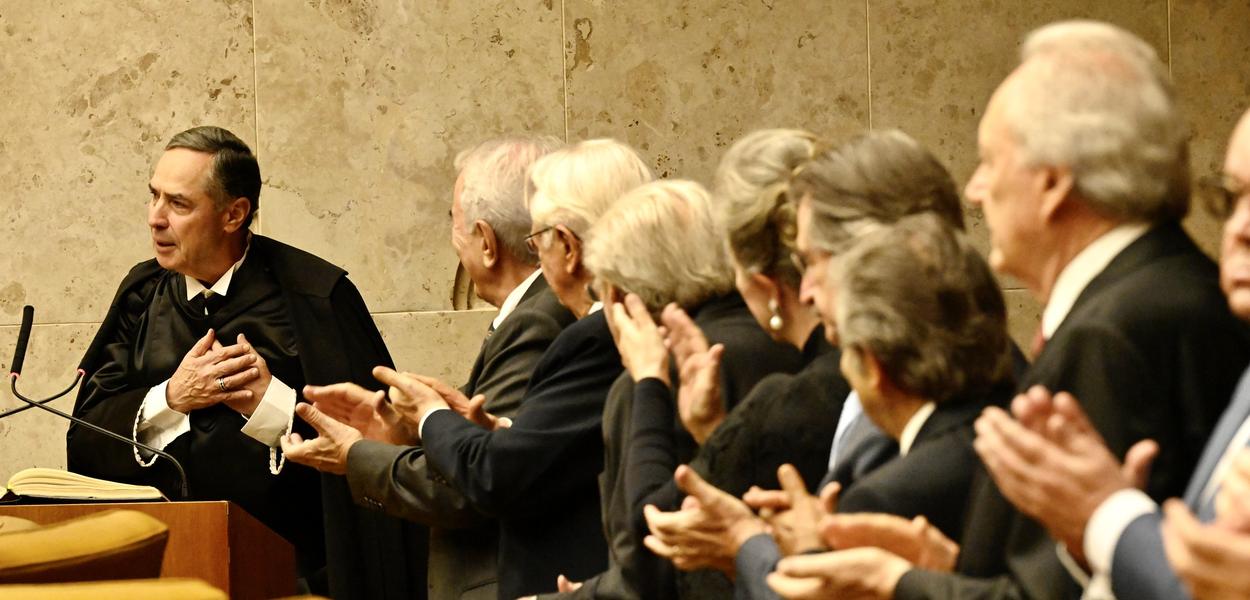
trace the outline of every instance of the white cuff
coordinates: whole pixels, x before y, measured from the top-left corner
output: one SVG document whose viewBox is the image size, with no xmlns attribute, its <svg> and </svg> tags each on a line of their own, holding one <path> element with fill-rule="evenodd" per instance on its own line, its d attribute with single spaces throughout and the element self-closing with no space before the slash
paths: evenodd
<svg viewBox="0 0 1250 600">
<path fill-rule="evenodd" d="M 423 429 L 425 424 L 430 415 L 434 414 L 436 412 L 444 410 L 451 410 L 446 407 L 440 407 L 431 410 L 424 414 L 421 418 L 418 425 L 418 437 L 424 440 Z"/>
<path fill-rule="evenodd" d="M 1090 574 L 1083 569 L 1072 556 L 1066 547 L 1062 542 L 1056 545 L 1056 553 L 1060 562 L 1070 576 L 1080 584 L 1082 588 L 1089 588 L 1091 581 Z"/>
<path fill-rule="evenodd" d="M 146 395 L 136 418 L 133 439 L 139 442 L 162 450 L 178 437 L 190 430 L 190 420 L 189 415 L 176 411 L 169 407 L 166 397 L 168 379 L 150 389 Z M 148 453 L 137 448 L 134 449 L 136 461 L 143 466 L 150 466 L 155 459 L 155 456 L 143 456 Z"/>
<path fill-rule="evenodd" d="M 1121 536 L 1130 523 L 1139 517 L 1156 511 L 1158 507 L 1153 500 L 1140 490 L 1128 488 L 1113 493 L 1095 510 L 1086 526 L 1084 541 L 1086 559 L 1095 576 L 1110 574 L 1115 550 Z"/>
<path fill-rule="evenodd" d="M 282 436 L 290 431 L 293 423 L 297 392 L 273 376 L 270 383 L 257 407 L 240 430 L 244 434 L 271 448 L 278 447 Z"/>
</svg>

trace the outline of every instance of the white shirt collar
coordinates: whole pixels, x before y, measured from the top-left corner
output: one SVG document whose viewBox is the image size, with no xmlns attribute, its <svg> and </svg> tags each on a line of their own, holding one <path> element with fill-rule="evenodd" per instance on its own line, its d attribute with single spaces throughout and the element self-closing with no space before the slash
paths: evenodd
<svg viewBox="0 0 1250 600">
<path fill-rule="evenodd" d="M 499 312 L 492 323 L 492 327 L 497 329 L 509 315 L 513 312 L 536 279 L 542 275 L 541 269 L 535 269 L 532 273 L 511 291 L 506 297 L 500 308 Z"/>
<path fill-rule="evenodd" d="M 602 309 L 604 305 L 601 301 L 595 301 L 591 306 L 591 307 L 588 311 L 586 317 Z"/>
<path fill-rule="evenodd" d="M 1051 292 L 1049 300 L 1043 312 L 1041 325 L 1043 337 L 1049 340 L 1066 317 L 1081 294 L 1091 281 L 1105 269 L 1109 263 L 1125 249 L 1149 230 L 1151 225 L 1144 223 L 1130 223 L 1120 225 L 1101 236 L 1084 248 L 1063 268 L 1056 280 Z"/>
<path fill-rule="evenodd" d="M 936 409 L 936 404 L 932 401 L 928 401 L 921 406 L 908 421 L 901 433 L 899 441 L 900 456 L 906 456 L 910 450 L 923 425 Z"/>
<path fill-rule="evenodd" d="M 203 294 L 208 290 L 217 295 L 226 296 L 234 273 L 241 265 L 246 258 L 248 249 L 246 247 L 243 256 L 226 271 L 212 286 L 207 288 L 196 279 L 190 276 L 184 275 L 186 283 L 186 298 L 189 302 L 198 295 Z"/>
</svg>

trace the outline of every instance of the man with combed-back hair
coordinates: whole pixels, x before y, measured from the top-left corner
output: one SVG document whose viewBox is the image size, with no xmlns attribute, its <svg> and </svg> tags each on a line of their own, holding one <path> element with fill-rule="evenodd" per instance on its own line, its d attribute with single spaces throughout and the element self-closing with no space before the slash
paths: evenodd
<svg viewBox="0 0 1250 600">
<path fill-rule="evenodd" d="M 392 361 L 361 296 L 342 269 L 319 258 L 247 230 L 258 207 L 261 179 L 257 160 L 244 141 L 220 127 L 203 126 L 175 134 L 152 171 L 147 221 L 156 258 L 136 265 L 125 278 L 83 362 L 86 375 L 75 405 L 74 415 L 113 431 L 167 451 L 185 466 L 191 500 L 232 500 L 295 546 L 299 572 L 313 590 L 340 598 L 410 598 L 421 594 L 423 572 L 410 567 L 424 558 L 424 532 L 408 530 L 402 522 L 354 506 L 341 476 L 319 477 L 315 471 L 286 461 L 278 446 L 284 433 L 312 431 L 292 418 L 304 385 L 348 381 L 374 386 L 369 369 Z M 71 471 L 109 479 L 156 485 L 172 498 L 179 498 L 176 473 L 168 462 L 73 425 L 67 433 L 67 464 Z"/>
</svg>

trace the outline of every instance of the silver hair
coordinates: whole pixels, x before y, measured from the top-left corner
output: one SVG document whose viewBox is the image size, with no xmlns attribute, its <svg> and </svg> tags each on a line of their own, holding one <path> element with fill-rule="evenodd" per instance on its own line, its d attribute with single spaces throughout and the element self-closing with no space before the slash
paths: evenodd
<svg viewBox="0 0 1250 600">
<path fill-rule="evenodd" d="M 733 288 L 733 276 L 724 247 L 720 240 L 710 212 L 709 194 L 700 184 L 691 181 L 667 180 L 646 184 L 626 194 L 593 226 L 586 248 L 585 264 L 600 282 L 611 284 L 621 291 L 637 294 L 652 311 L 657 311 L 671 301 L 689 309 L 716 295 L 726 293 Z"/>
<path fill-rule="evenodd" d="M 539 160 L 531 168 L 527 190 L 527 202 L 533 223 L 544 226 L 564 225 L 585 241 L 593 224 L 626 192 L 653 179 L 651 171 L 635 150 L 626 144 L 612 139 L 591 139 L 555 151 Z"/>
<path fill-rule="evenodd" d="M 454 166 L 463 180 L 460 201 L 466 225 L 480 220 L 490 225 L 506 252 L 527 264 L 536 264 L 537 258 L 529 249 L 525 241 L 531 226 L 530 215 L 525 203 L 525 192 L 529 168 L 536 160 L 562 146 L 562 141 L 550 135 L 530 138 L 507 138 L 488 140 L 459 153 L 454 160 Z"/>
<path fill-rule="evenodd" d="M 858 239 L 850 249 L 831 262 L 826 292 L 836 294 L 836 322 L 841 347 L 856 362 L 865 350 L 873 354 L 895 387 L 939 403 L 988 393 L 994 386 L 1012 381 L 1011 342 L 1007 331 L 1005 303 L 998 285 L 987 264 L 963 236 L 933 214 L 910 216 Z"/>
<path fill-rule="evenodd" d="M 797 288 L 801 276 L 789 256 L 795 249 L 795 205 L 786 193 L 789 178 L 794 171 L 813 157 L 817 146 L 817 136 L 806 131 L 787 129 L 765 129 L 750 133 L 733 144 L 722 158 L 714 177 L 713 192 L 713 215 L 737 263 L 744 269 L 768 275 Z"/>
<path fill-rule="evenodd" d="M 801 167 L 791 183 L 790 192 L 795 199 L 808 199 L 812 214 L 811 241 L 819 248 L 832 253 L 844 248 L 855 239 L 880 225 L 893 223 L 909 215 L 930 212 L 941 217 L 952 227 L 962 230 L 964 226 L 961 200 L 953 178 L 937 158 L 916 140 L 900 130 L 873 130 L 854 137 L 819 155 Z"/>
<path fill-rule="evenodd" d="M 1154 222 L 1184 218 L 1189 209 L 1188 129 L 1176 105 L 1175 95 L 1164 65 L 1149 44 L 1125 30 L 1109 24 L 1092 21 L 1064 21 L 1033 31 L 1024 41 L 1014 95 L 1005 103 L 1006 124 L 1017 140 L 1026 164 L 1071 167 L 1077 190 L 1090 207 L 1101 214 L 1122 220 Z"/>
</svg>

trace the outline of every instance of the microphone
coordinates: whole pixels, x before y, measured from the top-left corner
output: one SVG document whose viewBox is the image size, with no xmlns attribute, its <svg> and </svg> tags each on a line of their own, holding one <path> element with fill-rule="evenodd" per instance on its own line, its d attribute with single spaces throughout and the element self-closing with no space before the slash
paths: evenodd
<svg viewBox="0 0 1250 600">
<path fill-rule="evenodd" d="M 14 358 L 11 364 L 11 374 L 15 377 L 20 375 L 22 369 L 31 331 L 33 324 L 33 316 L 34 310 L 32 305 L 25 305 L 23 309 L 22 320 L 16 347 Z"/>
<path fill-rule="evenodd" d="M 65 395 L 76 387 L 85 375 L 85 371 L 81 368 L 77 369 L 76 376 L 73 383 L 62 392 L 46 399 L 35 400 L 22 395 L 17 389 L 17 383 L 24 360 L 33 323 L 34 308 L 28 304 L 23 310 L 23 317 L 10 375 L 12 391 L 15 397 L 28 404 L 20 409 L 0 414 L 0 418 L 30 408 L 37 408 L 57 415 L 78 425 L 127 444 L 147 451 L 166 459 L 174 465 L 179 476 L 181 499 L 185 499 L 189 496 L 187 478 L 182 465 L 170 454 L 147 445 L 128 438 L 51 407 L 44 404 Z"/>
</svg>

